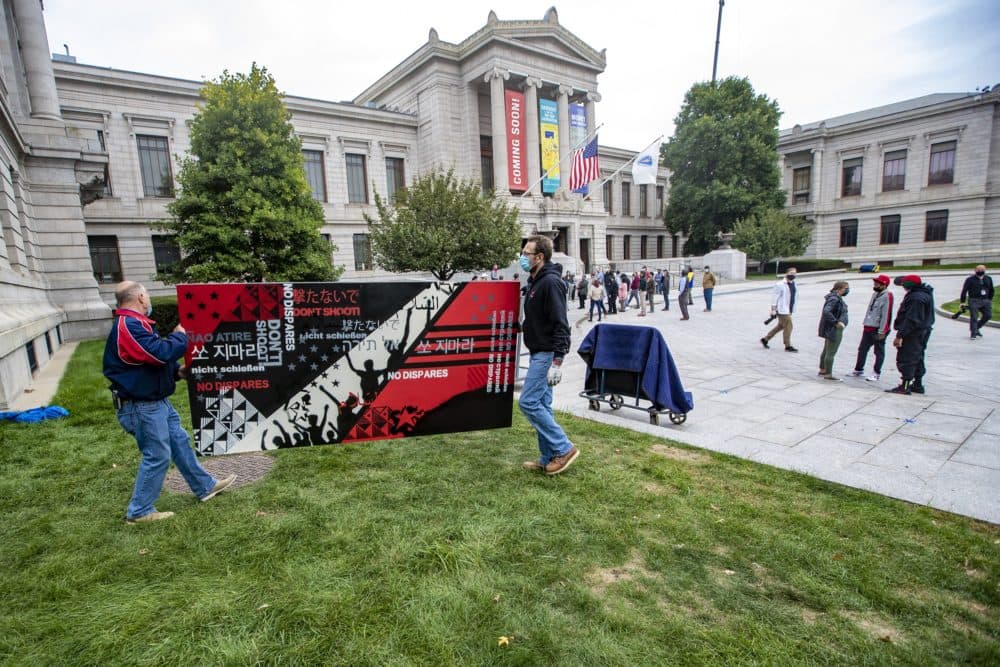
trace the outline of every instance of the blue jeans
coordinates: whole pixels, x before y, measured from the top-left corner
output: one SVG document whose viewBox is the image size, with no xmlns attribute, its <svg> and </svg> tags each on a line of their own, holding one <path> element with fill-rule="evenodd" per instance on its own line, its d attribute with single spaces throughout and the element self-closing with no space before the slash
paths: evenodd
<svg viewBox="0 0 1000 667">
<path fill-rule="evenodd" d="M 554 356 L 552 352 L 536 352 L 530 354 L 529 367 L 523 385 L 519 400 L 519 407 L 529 422 L 537 431 L 540 456 L 539 463 L 544 466 L 554 458 L 568 453 L 572 446 L 562 428 L 555 422 L 552 407 L 553 392 L 547 381 L 547 375 Z"/>
<path fill-rule="evenodd" d="M 208 494 L 218 481 L 200 466 L 189 444 L 189 437 L 181 426 L 179 416 L 168 399 L 156 401 L 134 401 L 126 403 L 117 413 L 119 422 L 126 432 L 134 436 L 142 456 L 139 466 L 132 497 L 127 509 L 126 519 L 134 519 L 155 511 L 154 504 L 160 493 L 172 458 L 193 493 L 200 498 Z"/>
<path fill-rule="evenodd" d="M 595 308 L 597 309 L 599 321 L 602 319 L 604 312 L 604 306 L 603 301 L 599 299 L 597 300 L 591 299 L 590 306 L 589 315 L 589 319 L 592 320 Z"/>
<path fill-rule="evenodd" d="M 704 288 L 703 291 L 707 311 L 712 311 L 712 300 L 714 288 Z"/>
</svg>

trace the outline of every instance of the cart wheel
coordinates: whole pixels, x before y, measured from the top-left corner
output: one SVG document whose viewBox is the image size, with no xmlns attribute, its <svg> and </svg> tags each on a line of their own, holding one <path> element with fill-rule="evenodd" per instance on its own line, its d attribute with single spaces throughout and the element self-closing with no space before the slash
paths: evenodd
<svg viewBox="0 0 1000 667">
<path fill-rule="evenodd" d="M 589 409 L 595 411 L 599 411 L 600 409 L 600 402 L 597 400 L 591 399 L 589 402 Z"/>
<path fill-rule="evenodd" d="M 612 410 L 618 410 L 623 406 L 624 402 L 622 395 L 613 394 L 610 398 L 609 403 Z"/>
<path fill-rule="evenodd" d="M 649 419 L 651 424 L 654 425 L 659 425 L 659 414 L 655 413 L 650 413 Z"/>
<path fill-rule="evenodd" d="M 686 413 L 678 414 L 670 412 L 669 417 L 672 423 L 676 425 L 681 424 L 685 422 L 687 417 Z"/>
</svg>

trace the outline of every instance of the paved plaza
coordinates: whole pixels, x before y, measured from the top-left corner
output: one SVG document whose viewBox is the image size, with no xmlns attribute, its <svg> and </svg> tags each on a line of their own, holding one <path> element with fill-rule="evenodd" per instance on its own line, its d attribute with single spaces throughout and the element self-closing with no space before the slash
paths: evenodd
<svg viewBox="0 0 1000 667">
<path fill-rule="evenodd" d="M 578 396 L 584 385 L 585 365 L 575 350 L 593 325 L 574 302 L 570 308 L 574 352 L 565 359 L 563 382 L 556 388 L 554 407 L 581 417 L 670 438 L 680 442 L 815 476 L 823 479 L 1000 524 L 1000 328 L 985 328 L 983 338 L 971 341 L 967 323 L 938 315 L 926 356 L 926 395 L 887 395 L 883 390 L 898 384 L 894 349 L 887 343 L 886 362 L 879 384 L 848 376 L 853 367 L 872 284 L 871 274 L 828 274 L 799 276 L 792 342 L 799 354 L 785 352 L 779 333 L 765 350 L 759 340 L 765 332 L 772 281 L 723 284 L 716 288 L 712 312 L 707 314 L 699 291 L 688 321 L 681 321 L 674 291 L 670 311 L 640 317 L 638 309 L 607 317 L 606 322 L 654 326 L 663 333 L 687 390 L 693 394 L 695 407 L 683 425 L 672 425 L 664 415 L 659 426 L 650 425 L 647 413 L 624 408 L 614 411 L 602 403 L 600 412 L 591 411 L 586 400 Z M 822 342 L 816 333 L 824 296 L 837 279 L 849 280 L 852 292 L 846 297 L 851 320 L 836 358 L 834 372 L 843 382 L 828 381 L 817 375 Z M 934 288 L 937 305 L 957 298 L 966 273 L 922 274 Z M 892 287 L 897 307 L 905 293 L 902 288 Z M 874 359 L 870 352 L 865 370 L 870 373 Z M 577 465 L 588 465 L 585 450 Z"/>
</svg>

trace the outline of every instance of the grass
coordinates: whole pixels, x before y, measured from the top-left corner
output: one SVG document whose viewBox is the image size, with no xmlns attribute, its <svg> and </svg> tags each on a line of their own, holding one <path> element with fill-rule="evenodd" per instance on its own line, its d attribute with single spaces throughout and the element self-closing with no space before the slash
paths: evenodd
<svg viewBox="0 0 1000 667">
<path fill-rule="evenodd" d="M 996 292 L 992 300 L 992 308 L 990 320 L 993 321 L 1000 321 L 1000 292 Z M 941 308 L 952 313 L 958 312 L 960 303 L 958 299 L 942 304 Z"/>
<path fill-rule="evenodd" d="M 165 493 L 157 508 L 178 512 L 170 521 L 130 527 L 122 521 L 138 458 L 134 443 L 117 427 L 99 369 L 101 342 L 81 344 L 54 401 L 70 409 L 71 418 L 30 426 L 0 425 L 0 583 L 0 662 L 19 665 L 338 664 L 628 665 L 641 664 L 997 664 L 1000 660 L 1000 528 L 725 456 L 692 450 L 660 439 L 561 415 L 560 420 L 583 453 L 572 470 L 554 478 L 523 472 L 519 462 L 534 455 L 533 432 L 518 415 L 511 429 L 369 444 L 282 450 L 267 478 L 200 505 L 190 496 Z"/>
</svg>

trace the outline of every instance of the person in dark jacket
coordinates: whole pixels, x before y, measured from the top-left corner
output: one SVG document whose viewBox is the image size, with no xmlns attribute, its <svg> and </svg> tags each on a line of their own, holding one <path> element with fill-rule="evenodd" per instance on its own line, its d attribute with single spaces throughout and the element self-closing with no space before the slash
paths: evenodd
<svg viewBox="0 0 1000 667">
<path fill-rule="evenodd" d="M 993 282 L 990 276 L 986 275 L 986 265 L 979 265 L 975 267 L 974 274 L 966 278 L 960 294 L 960 303 L 964 304 L 968 298 L 970 333 L 970 338 L 974 340 L 982 336 L 981 329 L 992 318 L 992 302 L 995 292 Z"/>
<path fill-rule="evenodd" d="M 849 284 L 845 281 L 836 281 L 825 298 L 818 329 L 818 335 L 824 339 L 824 347 L 820 357 L 819 366 L 819 374 L 826 379 L 835 381 L 840 380 L 833 373 L 834 358 L 842 340 L 843 331 L 848 323 L 848 307 L 842 298 L 849 293 Z"/>
<path fill-rule="evenodd" d="M 184 356 L 188 340 L 184 328 L 179 324 L 169 336 L 162 338 L 153 330 L 154 321 L 149 319 L 152 309 L 146 288 L 137 282 L 126 281 L 117 286 L 115 318 L 106 343 L 103 360 L 103 372 L 110 382 L 119 422 L 126 432 L 134 436 L 142 456 L 139 466 L 133 493 L 126 512 L 126 523 L 131 524 L 171 518 L 173 512 L 158 512 L 154 507 L 172 459 L 195 495 L 202 501 L 209 500 L 234 482 L 236 474 L 218 481 L 200 466 L 189 444 L 189 439 L 168 397 L 174 393 L 177 378 L 186 377 L 186 369 L 181 369 L 177 361 Z"/>
<path fill-rule="evenodd" d="M 527 282 L 524 302 L 523 341 L 530 354 L 529 366 L 519 399 L 519 407 L 531 425 L 536 429 L 540 456 L 538 460 L 525 461 L 524 469 L 544 471 L 547 475 L 555 475 L 565 471 L 577 458 L 579 451 L 569 440 L 561 427 L 555 422 L 552 409 L 553 387 L 562 380 L 561 364 L 570 347 L 570 330 L 566 314 L 565 293 L 558 281 L 561 265 L 551 263 L 553 248 L 551 239 L 537 235 L 528 238 L 519 260 L 522 269 L 531 273 Z"/>
<path fill-rule="evenodd" d="M 885 392 L 900 394 L 925 393 L 923 378 L 926 372 L 924 359 L 927 343 L 931 334 L 934 321 L 934 310 L 933 289 L 930 285 L 923 283 L 918 275 L 911 274 L 895 278 L 894 285 L 905 287 L 906 293 L 900 305 L 893 325 L 896 332 L 893 344 L 897 351 L 896 364 L 901 376 L 901 384 Z"/>
<path fill-rule="evenodd" d="M 608 314 L 617 314 L 617 308 L 618 292 L 616 278 L 615 274 L 611 270 L 604 272 L 604 286 L 606 295 L 608 300 L 607 307 Z"/>
</svg>

